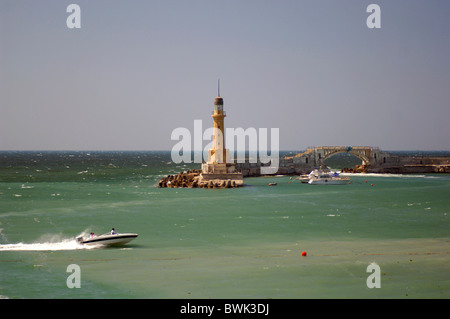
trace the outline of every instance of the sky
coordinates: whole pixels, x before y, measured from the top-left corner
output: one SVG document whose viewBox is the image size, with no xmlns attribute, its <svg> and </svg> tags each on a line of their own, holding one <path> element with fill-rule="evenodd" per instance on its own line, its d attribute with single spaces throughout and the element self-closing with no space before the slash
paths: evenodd
<svg viewBox="0 0 450 319">
<path fill-rule="evenodd" d="M 170 139 L 174 130 L 183 126 L 194 133 L 194 120 L 202 120 L 204 130 L 212 125 L 211 113 L 220 77 L 220 93 L 224 100 L 225 126 L 233 128 L 279 128 L 279 150 L 303 150 L 310 146 L 372 146 L 387 150 L 450 150 L 450 18 L 450 0 L 317 0 L 177 0 L 122 1 L 42 0 L 38 1 L 0 0 L 0 150 L 171 150 L 178 141 Z M 365 11 L 371 2 L 380 5 L 380 28 L 369 28 L 366 22 L 371 13 Z M 80 28 L 69 28 L 66 21 L 71 13 L 66 10 L 72 2 L 80 7 Z"/>
</svg>

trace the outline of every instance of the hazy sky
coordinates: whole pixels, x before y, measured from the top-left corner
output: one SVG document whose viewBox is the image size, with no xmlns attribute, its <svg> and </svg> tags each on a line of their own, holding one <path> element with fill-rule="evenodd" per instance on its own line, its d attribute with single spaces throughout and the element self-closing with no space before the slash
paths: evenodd
<svg viewBox="0 0 450 319">
<path fill-rule="evenodd" d="M 171 132 L 179 126 L 193 130 L 194 120 L 203 120 L 203 130 L 212 125 L 211 113 L 217 90 L 217 79 L 221 78 L 221 94 L 227 114 L 225 127 L 280 128 L 280 150 L 302 150 L 309 146 L 342 145 L 362 145 L 377 146 L 385 150 L 450 150 L 450 1 L 446 0 L 369 0 L 331 0 L 327 1 L 277 0 L 208 0 L 91 1 L 71 0 L 40 1 L 0 0 L 0 150 L 169 150 L 178 142 L 171 140 Z M 68 29 L 66 7 L 73 2 L 81 7 L 81 29 Z M 373 2 L 381 7 L 381 29 L 368 29 L 366 7 Z"/>
</svg>

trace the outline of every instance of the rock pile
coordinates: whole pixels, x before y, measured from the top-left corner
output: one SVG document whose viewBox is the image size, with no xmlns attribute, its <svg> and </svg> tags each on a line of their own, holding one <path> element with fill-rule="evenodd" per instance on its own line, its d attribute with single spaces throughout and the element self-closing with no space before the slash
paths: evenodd
<svg viewBox="0 0 450 319">
<path fill-rule="evenodd" d="M 366 165 L 355 165 L 355 167 L 353 168 L 348 168 L 346 167 L 341 170 L 342 173 L 367 173 L 368 171 L 368 166 Z"/>
<path fill-rule="evenodd" d="M 169 175 L 166 177 L 161 179 L 158 184 L 158 187 L 163 188 L 221 188 L 231 188 L 243 186 L 238 184 L 233 180 L 202 180 L 201 170 L 193 170 L 191 171 L 183 172 L 176 175 Z"/>
</svg>

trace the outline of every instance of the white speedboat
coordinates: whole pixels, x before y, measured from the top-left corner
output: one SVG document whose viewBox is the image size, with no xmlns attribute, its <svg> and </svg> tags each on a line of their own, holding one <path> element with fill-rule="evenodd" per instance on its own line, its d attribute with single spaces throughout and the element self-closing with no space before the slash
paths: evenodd
<svg viewBox="0 0 450 319">
<path fill-rule="evenodd" d="M 107 233 L 102 235 L 95 235 L 91 234 L 91 236 L 87 238 L 80 236 L 76 238 L 77 242 L 81 244 L 100 245 L 123 245 L 129 242 L 138 236 L 138 234 L 132 233 Z"/>
<path fill-rule="evenodd" d="M 332 173 L 316 169 L 312 171 L 309 175 L 309 179 L 308 184 L 318 184 L 335 185 L 339 185 L 348 184 L 349 180 L 345 178 L 341 178 L 338 173 Z"/>
</svg>

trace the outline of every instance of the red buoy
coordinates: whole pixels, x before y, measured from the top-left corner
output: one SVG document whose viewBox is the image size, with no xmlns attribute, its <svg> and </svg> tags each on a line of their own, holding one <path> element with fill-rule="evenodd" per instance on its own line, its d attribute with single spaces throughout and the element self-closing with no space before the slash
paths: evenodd
<svg viewBox="0 0 450 319">
<path fill-rule="evenodd" d="M 302 256 L 306 256 L 307 254 L 304 250 L 301 254 Z"/>
</svg>

